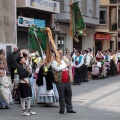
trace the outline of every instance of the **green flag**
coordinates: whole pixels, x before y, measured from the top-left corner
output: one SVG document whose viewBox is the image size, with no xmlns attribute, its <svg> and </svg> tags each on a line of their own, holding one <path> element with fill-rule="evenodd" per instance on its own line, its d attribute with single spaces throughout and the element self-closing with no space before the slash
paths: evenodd
<svg viewBox="0 0 120 120">
<path fill-rule="evenodd" d="M 70 28 L 71 26 L 70 31 L 70 35 L 72 35 L 72 37 L 78 37 L 78 35 L 84 33 L 82 31 L 86 28 L 83 18 L 79 5 L 79 2 L 75 2 L 70 5 L 71 9 L 71 13 L 70 24 Z"/>
<path fill-rule="evenodd" d="M 45 29 L 44 28 L 40 28 L 34 25 L 30 27 L 29 30 L 29 34 L 28 32 L 29 36 L 28 38 L 29 42 L 29 47 L 31 47 L 33 49 L 38 51 L 39 55 L 43 58 L 43 51 L 46 50 L 47 42 L 47 34 Z"/>
</svg>

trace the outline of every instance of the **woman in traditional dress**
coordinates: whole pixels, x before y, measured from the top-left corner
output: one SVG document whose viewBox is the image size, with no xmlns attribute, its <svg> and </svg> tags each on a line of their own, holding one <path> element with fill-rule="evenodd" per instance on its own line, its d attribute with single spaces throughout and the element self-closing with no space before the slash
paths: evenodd
<svg viewBox="0 0 120 120">
<path fill-rule="evenodd" d="M 56 86 L 54 83 L 55 81 L 51 66 L 52 65 L 47 65 L 46 61 L 46 57 L 43 65 L 42 65 L 38 73 L 38 77 L 36 82 L 39 87 L 38 92 L 38 103 L 44 103 L 47 108 L 48 106 L 49 108 L 50 104 L 57 102 L 58 102 L 59 98 L 58 99 L 58 94 Z"/>
<path fill-rule="evenodd" d="M 104 62 L 104 57 L 101 51 L 98 51 L 97 56 L 96 54 L 96 59 L 97 65 L 100 69 L 100 73 L 101 77 L 106 76 L 105 65 L 104 64 L 105 60 Z"/>
<path fill-rule="evenodd" d="M 119 49 L 117 55 L 118 61 L 117 66 L 118 74 L 120 74 L 120 51 Z"/>
<path fill-rule="evenodd" d="M 10 86 L 10 82 L 7 76 L 6 77 L 6 72 L 3 61 L 0 60 L 0 100 L 1 108 L 4 108 L 8 109 L 10 104 L 13 102 L 11 93 L 9 88 Z"/>
<path fill-rule="evenodd" d="M 115 51 L 113 51 L 115 50 L 111 51 L 111 55 L 110 66 L 110 74 L 111 76 L 115 76 L 117 73 L 117 66 L 116 68 L 117 62 L 117 57 Z"/>
</svg>

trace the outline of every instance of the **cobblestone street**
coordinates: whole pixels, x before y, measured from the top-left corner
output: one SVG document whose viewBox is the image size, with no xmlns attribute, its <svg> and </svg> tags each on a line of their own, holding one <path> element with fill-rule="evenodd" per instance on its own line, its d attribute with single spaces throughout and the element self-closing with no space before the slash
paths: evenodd
<svg viewBox="0 0 120 120">
<path fill-rule="evenodd" d="M 120 76 L 115 76 L 117 77 L 112 77 L 104 79 L 98 80 L 92 80 L 87 83 L 83 83 L 79 86 L 72 86 L 73 92 L 73 102 L 74 110 L 78 112 L 76 114 L 72 114 L 66 113 L 63 115 L 61 115 L 57 112 L 59 112 L 59 105 L 57 104 L 52 105 L 52 106 L 47 108 L 42 105 L 40 105 L 34 104 L 32 108 L 33 111 L 37 112 L 37 115 L 33 116 L 21 116 L 21 109 L 20 104 L 13 104 L 15 105 L 11 106 L 11 109 L 5 110 L 0 110 L 0 120 L 49 120 L 61 120 L 59 119 L 68 120 L 120 120 L 120 80 Z"/>
</svg>

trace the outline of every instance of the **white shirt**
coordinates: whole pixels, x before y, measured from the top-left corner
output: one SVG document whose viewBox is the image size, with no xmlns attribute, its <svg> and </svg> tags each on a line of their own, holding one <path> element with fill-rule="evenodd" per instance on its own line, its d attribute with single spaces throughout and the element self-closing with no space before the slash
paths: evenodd
<svg viewBox="0 0 120 120">
<path fill-rule="evenodd" d="M 61 62 L 60 66 L 57 62 L 58 61 L 53 60 L 51 64 L 51 67 L 55 70 L 59 72 L 59 71 L 64 70 L 65 70 L 65 69 L 67 66 L 65 62 L 64 61 L 64 60 L 59 61 Z"/>
<path fill-rule="evenodd" d="M 91 58 L 88 53 L 87 55 L 87 57 L 85 53 L 83 56 L 83 60 L 85 57 L 86 56 L 86 61 L 85 65 L 89 66 Z M 84 62 L 85 61 L 83 61 L 83 62 Z"/>
</svg>

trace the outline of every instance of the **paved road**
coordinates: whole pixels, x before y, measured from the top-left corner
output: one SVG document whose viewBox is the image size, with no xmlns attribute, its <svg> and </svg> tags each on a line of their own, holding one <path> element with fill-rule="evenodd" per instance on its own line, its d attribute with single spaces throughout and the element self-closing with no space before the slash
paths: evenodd
<svg viewBox="0 0 120 120">
<path fill-rule="evenodd" d="M 111 77 L 106 79 L 98 80 L 92 80 L 87 83 L 83 83 L 79 86 L 72 86 L 73 92 L 73 102 L 74 110 L 78 111 L 77 112 L 76 114 L 70 114 L 66 113 L 63 115 L 61 115 L 58 113 L 59 109 L 59 105 L 57 104 L 55 104 L 51 107 L 47 108 L 42 105 L 40 105 L 34 104 L 32 108 L 33 110 L 37 112 L 37 115 L 35 116 L 22 116 L 20 115 L 21 109 L 20 105 L 18 104 L 11 106 L 11 109 L 5 110 L 0 110 L 0 120 L 61 120 L 59 119 L 68 120 L 120 120 L 120 76 L 115 76 L 117 77 Z"/>
</svg>

